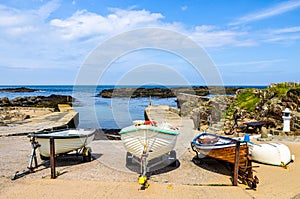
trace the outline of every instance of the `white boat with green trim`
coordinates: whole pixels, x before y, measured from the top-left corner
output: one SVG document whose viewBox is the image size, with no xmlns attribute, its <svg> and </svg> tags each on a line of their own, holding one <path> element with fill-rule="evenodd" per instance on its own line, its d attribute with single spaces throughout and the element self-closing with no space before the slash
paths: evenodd
<svg viewBox="0 0 300 199">
<path fill-rule="evenodd" d="M 119 133 L 126 149 L 130 153 L 137 157 L 141 157 L 143 154 L 147 154 L 147 160 L 149 161 L 155 158 L 159 157 L 172 151 L 176 144 L 177 136 L 179 133 L 178 129 L 172 126 L 171 124 L 167 123 L 156 124 L 155 122 L 145 121 L 135 121 L 133 125 L 122 129 Z"/>
</svg>

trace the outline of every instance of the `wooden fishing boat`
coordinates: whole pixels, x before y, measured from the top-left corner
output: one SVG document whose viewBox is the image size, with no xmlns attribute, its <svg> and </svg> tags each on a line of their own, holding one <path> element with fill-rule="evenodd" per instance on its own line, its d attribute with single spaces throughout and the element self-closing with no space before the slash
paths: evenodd
<svg viewBox="0 0 300 199">
<path fill-rule="evenodd" d="M 33 137 L 38 144 L 38 148 L 42 159 L 46 159 L 50 157 L 50 138 L 53 137 L 55 141 L 55 153 L 56 155 L 68 153 L 75 150 L 82 149 L 86 149 L 86 147 L 94 138 L 96 130 L 94 129 L 88 129 L 90 130 L 82 129 L 69 129 L 65 130 L 55 131 L 48 133 L 44 132 L 40 133 L 37 133 L 29 134 L 29 137 Z"/>
<path fill-rule="evenodd" d="M 256 176 L 253 177 L 252 164 L 251 160 L 249 157 L 249 150 L 248 143 L 246 142 L 231 138 L 215 134 L 211 134 L 206 132 L 203 132 L 194 138 L 191 143 L 192 150 L 196 153 L 198 158 L 202 158 L 205 156 L 226 162 L 234 165 L 234 169 L 233 184 L 237 186 L 237 179 L 240 179 L 242 183 L 247 183 L 250 188 L 256 189 L 257 185 L 260 182 Z"/>
<path fill-rule="evenodd" d="M 236 144 L 237 140 L 227 137 L 214 134 L 212 134 L 204 132 L 195 137 L 191 143 L 192 147 L 192 149 L 196 152 L 198 157 L 208 156 L 219 160 L 231 163 L 235 163 L 235 156 Z M 246 142 L 241 142 L 240 145 L 239 157 L 239 161 L 240 163 L 244 163 L 246 161 L 248 153 L 248 146 Z"/>
<path fill-rule="evenodd" d="M 254 161 L 266 164 L 278 166 L 285 166 L 294 160 L 294 156 L 291 153 L 289 149 L 285 144 L 272 142 L 274 143 L 270 143 L 256 144 L 250 145 L 250 152 L 251 156 Z"/>
</svg>

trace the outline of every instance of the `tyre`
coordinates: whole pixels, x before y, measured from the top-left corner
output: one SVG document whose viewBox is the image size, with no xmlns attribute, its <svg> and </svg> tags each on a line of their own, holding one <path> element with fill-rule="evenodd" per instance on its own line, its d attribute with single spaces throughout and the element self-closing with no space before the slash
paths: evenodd
<svg viewBox="0 0 300 199">
<path fill-rule="evenodd" d="M 44 160 L 45 161 L 50 159 L 50 157 L 47 157 L 40 154 L 41 161 L 42 160 Z"/>
<path fill-rule="evenodd" d="M 177 164 L 176 151 L 172 150 L 171 152 L 170 150 L 169 159 L 171 163 L 170 164 L 171 167 L 177 167 Z"/>
<path fill-rule="evenodd" d="M 132 166 L 133 164 L 133 155 L 129 152 L 127 152 L 126 155 L 126 166 Z"/>
<path fill-rule="evenodd" d="M 87 147 L 89 148 L 84 148 L 83 153 L 82 151 L 83 155 L 83 162 L 91 162 L 92 160 L 91 148 Z"/>
</svg>

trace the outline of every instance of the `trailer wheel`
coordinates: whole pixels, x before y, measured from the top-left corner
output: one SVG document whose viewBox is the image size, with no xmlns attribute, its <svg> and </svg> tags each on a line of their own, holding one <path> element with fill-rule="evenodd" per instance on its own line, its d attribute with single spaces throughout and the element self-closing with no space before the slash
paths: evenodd
<svg viewBox="0 0 300 199">
<path fill-rule="evenodd" d="M 126 155 L 126 166 L 132 166 L 133 164 L 133 155 L 129 152 L 127 152 Z"/>
<path fill-rule="evenodd" d="M 40 155 L 41 160 L 45 160 L 43 161 L 48 160 L 51 158 L 49 157 L 47 157 L 40 154 Z"/>
<path fill-rule="evenodd" d="M 176 151 L 172 150 L 171 152 L 170 150 L 169 158 L 171 162 L 170 166 L 173 167 L 177 167 L 177 164 Z"/>
<path fill-rule="evenodd" d="M 83 157 L 83 162 L 91 162 L 92 161 L 91 148 L 89 147 L 85 147 L 87 148 L 84 148 L 82 153 Z"/>
<path fill-rule="evenodd" d="M 247 183 L 249 187 L 250 188 L 254 190 L 257 188 L 257 184 L 256 183 L 249 180 L 248 179 Z"/>
</svg>

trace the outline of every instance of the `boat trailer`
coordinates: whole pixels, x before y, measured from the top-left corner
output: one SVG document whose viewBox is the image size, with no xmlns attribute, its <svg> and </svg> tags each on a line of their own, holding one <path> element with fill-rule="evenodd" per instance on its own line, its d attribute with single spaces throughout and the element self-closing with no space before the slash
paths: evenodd
<svg viewBox="0 0 300 199">
<path fill-rule="evenodd" d="M 260 166 L 253 166 L 252 163 L 252 159 L 249 154 L 246 155 L 245 160 L 243 165 L 240 165 L 239 161 L 240 145 L 240 141 L 236 141 L 235 156 L 235 160 L 233 164 L 233 178 L 232 182 L 233 186 L 237 186 L 238 181 L 240 182 L 238 183 L 246 184 L 248 185 L 250 189 L 256 190 L 257 186 L 258 183 L 259 185 L 259 180 L 257 176 L 253 176 L 253 172 L 252 168 L 258 167 Z M 199 155 L 198 151 L 194 149 L 195 146 L 192 142 L 191 144 L 191 148 L 196 154 L 197 159 L 199 156 Z"/>
<path fill-rule="evenodd" d="M 147 173 L 147 164 L 148 164 L 147 160 L 148 154 L 145 152 L 147 152 L 147 148 L 146 144 L 144 144 L 144 148 L 143 153 L 141 157 L 141 175 L 140 175 L 138 180 L 140 185 L 141 185 L 141 190 L 144 190 L 149 187 L 148 178 L 146 175 Z"/>
<path fill-rule="evenodd" d="M 28 174 L 33 173 L 34 173 L 37 168 L 41 166 L 43 166 L 50 165 L 51 169 L 51 178 L 56 178 L 55 163 L 55 145 L 54 140 L 55 140 L 52 136 L 50 139 L 50 155 L 49 159 L 45 159 L 41 157 L 43 161 L 42 163 L 38 164 L 36 151 L 40 145 L 37 141 L 36 142 L 35 136 L 29 135 L 27 136 L 30 137 L 31 148 L 31 152 L 27 169 L 22 171 L 22 172 L 17 171 L 12 175 L 11 180 L 15 180 Z M 90 162 L 92 159 L 91 152 L 91 148 L 89 147 L 85 147 L 80 148 L 80 152 L 77 150 L 75 155 L 78 156 L 78 153 L 81 153 L 83 158 L 83 162 Z"/>
</svg>

